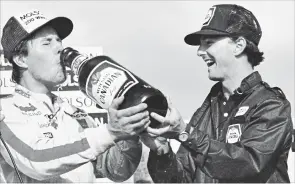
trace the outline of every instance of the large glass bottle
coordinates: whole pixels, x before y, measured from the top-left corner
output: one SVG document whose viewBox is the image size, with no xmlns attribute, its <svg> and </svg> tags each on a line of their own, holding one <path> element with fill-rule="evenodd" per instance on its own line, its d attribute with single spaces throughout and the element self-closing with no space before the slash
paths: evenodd
<svg viewBox="0 0 295 184">
<path fill-rule="evenodd" d="M 78 78 L 79 87 L 81 91 L 95 102 L 99 108 L 107 109 L 111 104 L 114 98 L 124 95 L 124 100 L 118 109 L 123 109 L 143 103 L 147 103 L 149 112 L 154 112 L 163 116 L 166 115 L 168 107 L 167 101 L 164 95 L 157 89 L 147 83 L 107 56 L 98 56 L 90 58 L 69 47 L 63 50 L 61 54 L 61 61 L 65 63 L 66 66 L 71 68 L 71 69 Z M 152 118 L 150 118 L 151 122 L 150 127 L 156 128 L 161 124 Z"/>
</svg>

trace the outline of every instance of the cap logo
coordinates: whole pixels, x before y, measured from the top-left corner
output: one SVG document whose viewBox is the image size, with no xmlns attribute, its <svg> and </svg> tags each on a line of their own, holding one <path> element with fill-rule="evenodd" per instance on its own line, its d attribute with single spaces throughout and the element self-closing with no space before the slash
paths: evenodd
<svg viewBox="0 0 295 184">
<path fill-rule="evenodd" d="M 25 30 L 29 33 L 36 29 L 37 28 L 47 22 L 46 16 L 45 18 L 44 15 L 37 10 L 33 10 L 33 11 L 28 12 L 15 17 Z"/>
<path fill-rule="evenodd" d="M 209 25 L 214 15 L 216 7 L 211 7 L 208 11 L 204 21 L 203 24 L 203 26 L 205 26 Z"/>
</svg>

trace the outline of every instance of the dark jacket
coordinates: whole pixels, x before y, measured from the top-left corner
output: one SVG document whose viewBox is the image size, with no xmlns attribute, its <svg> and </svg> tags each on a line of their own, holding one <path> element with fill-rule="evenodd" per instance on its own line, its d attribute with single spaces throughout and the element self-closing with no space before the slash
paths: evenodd
<svg viewBox="0 0 295 184">
<path fill-rule="evenodd" d="M 269 183 L 290 182 L 287 171 L 287 159 L 292 140 L 292 131 L 291 108 L 282 91 L 278 88 L 270 88 L 266 83 L 262 81 L 258 72 L 254 72 L 243 80 L 241 85 L 229 99 L 234 104 L 232 109 L 228 113 L 227 118 L 222 119 L 220 113 L 219 98 L 222 93 L 221 82 L 214 85 L 209 94 L 202 105 L 194 114 L 188 125 L 193 129 L 187 141 L 181 144 L 181 145 L 176 155 L 172 151 L 167 154 L 159 156 L 155 152 L 151 151 L 149 157 L 148 166 L 149 172 L 154 182 L 166 182 L 205 183 L 234 182 Z"/>
</svg>

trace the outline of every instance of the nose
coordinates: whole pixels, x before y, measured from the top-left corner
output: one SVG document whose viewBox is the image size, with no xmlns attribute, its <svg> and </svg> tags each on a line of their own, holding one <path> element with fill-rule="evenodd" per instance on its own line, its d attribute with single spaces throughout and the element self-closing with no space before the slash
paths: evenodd
<svg viewBox="0 0 295 184">
<path fill-rule="evenodd" d="M 206 48 L 204 46 L 200 45 L 197 51 L 197 55 L 201 57 L 201 56 L 206 54 Z"/>
<path fill-rule="evenodd" d="M 63 46 L 61 41 L 56 41 L 57 45 L 56 43 L 57 53 L 60 54 L 63 49 Z"/>
<path fill-rule="evenodd" d="M 62 52 L 63 48 L 64 47 L 62 47 L 58 49 L 58 54 L 60 54 Z"/>
</svg>

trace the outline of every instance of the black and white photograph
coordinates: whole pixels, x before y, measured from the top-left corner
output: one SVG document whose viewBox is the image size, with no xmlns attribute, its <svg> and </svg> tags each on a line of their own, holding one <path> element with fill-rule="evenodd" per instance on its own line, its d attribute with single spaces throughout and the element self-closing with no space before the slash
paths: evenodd
<svg viewBox="0 0 295 184">
<path fill-rule="evenodd" d="M 0 183 L 295 183 L 295 142 L 294 45 L 295 0 L 274 1 L 268 0 L 251 1 L 237 0 L 144 1 L 56 0 L 13 1 L 1 0 L 0 5 L 0 158 Z"/>
</svg>

